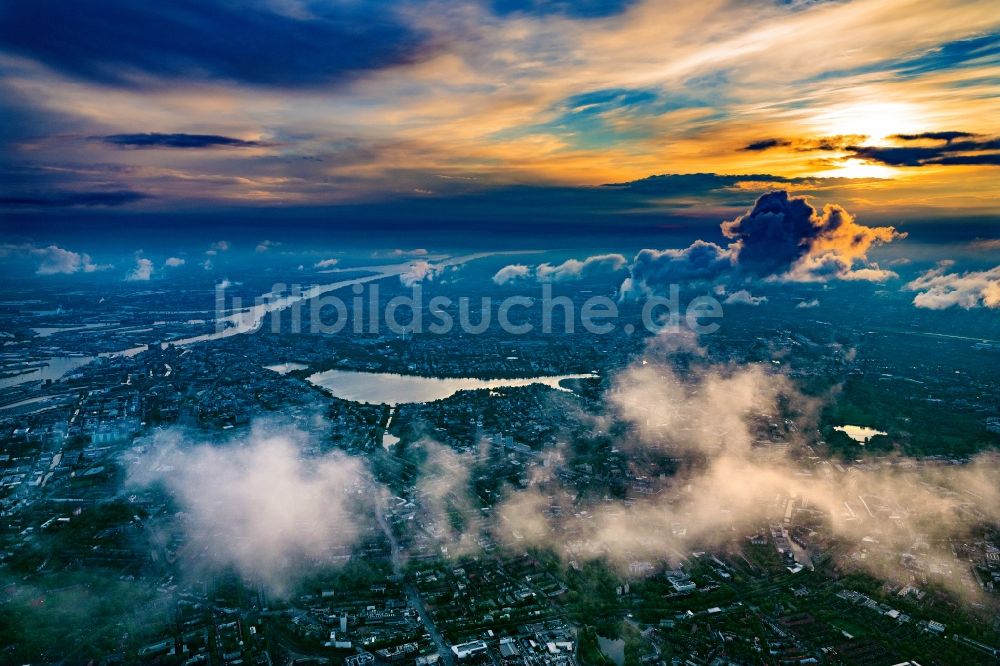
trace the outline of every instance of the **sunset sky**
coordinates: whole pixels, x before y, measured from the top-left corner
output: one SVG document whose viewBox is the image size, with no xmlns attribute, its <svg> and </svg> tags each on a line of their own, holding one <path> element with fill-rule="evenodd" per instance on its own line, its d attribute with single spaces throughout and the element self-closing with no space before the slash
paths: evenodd
<svg viewBox="0 0 1000 666">
<path fill-rule="evenodd" d="M 746 210 L 760 192 L 778 187 L 881 220 L 968 218 L 980 229 L 1000 216 L 1000 12 L 995 1 L 859 0 L 848 2 L 731 2 L 494 0 L 443 2 L 261 0 L 245 3 L 210 0 L 157 3 L 38 0 L 0 3 L 0 213 L 5 233 L 48 233 L 76 217 L 194 212 L 319 210 L 361 218 L 395 216 L 405 209 L 418 219 L 502 220 L 506 216 L 572 220 L 597 215 L 652 224 L 694 216 L 717 221 Z"/>
</svg>

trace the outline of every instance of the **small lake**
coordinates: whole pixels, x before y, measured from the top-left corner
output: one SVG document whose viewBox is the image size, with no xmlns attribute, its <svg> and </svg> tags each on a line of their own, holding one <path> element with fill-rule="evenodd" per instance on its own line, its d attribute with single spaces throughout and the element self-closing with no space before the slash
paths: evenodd
<svg viewBox="0 0 1000 666">
<path fill-rule="evenodd" d="M 835 426 L 834 430 L 839 431 L 844 433 L 853 440 L 863 445 L 867 443 L 872 437 L 880 435 L 887 435 L 887 433 L 873 428 L 851 425 L 846 425 L 842 426 Z"/>
<path fill-rule="evenodd" d="M 614 662 L 618 666 L 623 666 L 625 659 L 624 651 L 625 645 L 625 641 L 621 639 L 612 640 L 598 635 L 598 644 L 601 651 L 606 657 Z"/>
<path fill-rule="evenodd" d="M 593 379 L 597 375 L 581 374 L 503 379 L 455 378 L 441 378 L 399 374 L 336 370 L 329 370 L 311 375 L 306 379 L 311 383 L 326 390 L 336 397 L 362 403 L 394 405 L 408 403 L 431 402 L 449 397 L 460 391 L 517 387 L 541 384 L 557 390 L 568 391 L 559 383 L 573 379 Z"/>
</svg>

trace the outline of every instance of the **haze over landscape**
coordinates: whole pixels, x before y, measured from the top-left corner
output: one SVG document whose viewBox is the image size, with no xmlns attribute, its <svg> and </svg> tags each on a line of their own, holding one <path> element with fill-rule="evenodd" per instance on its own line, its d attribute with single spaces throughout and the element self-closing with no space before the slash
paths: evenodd
<svg viewBox="0 0 1000 666">
<path fill-rule="evenodd" d="M 82 663 L 576 666 L 650 664 L 993 664 L 1000 658 L 1000 16 L 995 2 L 564 0 L 276 0 L 0 2 L 0 663 Z"/>
</svg>

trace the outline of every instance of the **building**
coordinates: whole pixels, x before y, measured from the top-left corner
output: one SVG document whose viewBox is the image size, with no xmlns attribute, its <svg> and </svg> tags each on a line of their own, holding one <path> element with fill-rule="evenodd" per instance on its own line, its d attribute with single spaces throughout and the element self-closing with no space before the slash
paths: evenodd
<svg viewBox="0 0 1000 666">
<path fill-rule="evenodd" d="M 487 646 L 485 642 L 481 640 L 477 640 L 455 645 L 451 648 L 454 654 L 460 659 L 465 659 L 471 656 L 483 653 L 487 650 Z"/>
</svg>

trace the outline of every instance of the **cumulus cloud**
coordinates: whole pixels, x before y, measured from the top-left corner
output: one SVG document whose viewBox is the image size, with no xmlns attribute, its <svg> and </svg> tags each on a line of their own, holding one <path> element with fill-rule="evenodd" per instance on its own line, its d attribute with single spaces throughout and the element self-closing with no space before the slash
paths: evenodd
<svg viewBox="0 0 1000 666">
<path fill-rule="evenodd" d="M 407 287 L 412 287 L 421 282 L 428 281 L 432 281 L 441 275 L 444 270 L 442 266 L 436 265 L 424 260 L 413 261 L 408 267 L 407 270 L 400 274 L 400 280 L 403 285 Z"/>
<path fill-rule="evenodd" d="M 993 309 L 1000 308 L 1000 266 L 982 271 L 970 271 L 962 273 L 947 271 L 953 264 L 949 261 L 944 261 L 905 285 L 906 290 L 918 292 L 912 301 L 917 307 L 931 309 L 943 309 L 956 306 L 966 309 L 984 307 Z"/>
<path fill-rule="evenodd" d="M 659 293 L 671 284 L 705 281 L 711 282 L 731 273 L 735 265 L 736 253 L 732 250 L 707 241 L 697 240 L 686 248 L 661 250 L 643 249 L 635 257 L 630 268 L 630 274 L 621 287 L 621 295 L 626 296 L 635 296 Z"/>
<path fill-rule="evenodd" d="M 569 259 L 559 264 L 543 263 L 532 268 L 523 264 L 514 264 L 503 267 L 493 277 L 493 282 L 502 285 L 517 280 L 533 278 L 542 283 L 567 282 L 606 276 L 610 277 L 624 270 L 629 262 L 622 254 L 603 254 L 588 257 L 582 260 Z"/>
<path fill-rule="evenodd" d="M 170 257 L 165 260 L 165 267 L 178 267 L 182 266 L 186 263 L 185 259 L 176 257 Z"/>
<path fill-rule="evenodd" d="M 795 307 L 799 309 L 809 309 L 819 307 L 820 303 L 819 299 L 813 298 L 814 299 L 800 301 Z"/>
<path fill-rule="evenodd" d="M 747 289 L 742 289 L 729 294 L 724 300 L 724 304 L 736 304 L 756 306 L 761 304 L 767 302 L 767 297 L 763 296 L 754 296 Z"/>
<path fill-rule="evenodd" d="M 89 273 L 109 269 L 111 265 L 103 264 L 95 264 L 88 254 L 71 251 L 53 244 L 46 246 L 40 246 L 28 244 L 5 244 L 0 246 L 0 257 L 29 257 L 37 262 L 36 274 L 41 275 L 72 274 L 80 272 Z"/>
<path fill-rule="evenodd" d="M 612 274 L 622 270 L 627 264 L 626 258 L 619 254 L 602 254 L 588 257 L 584 260 L 570 259 L 558 265 L 554 265 L 547 263 L 540 264 L 535 270 L 535 275 L 539 282 L 560 282 L 577 280 Z"/>
<path fill-rule="evenodd" d="M 529 278 L 532 274 L 532 268 L 523 264 L 512 264 L 503 267 L 493 276 L 492 281 L 498 285 L 504 285 L 512 282 Z"/>
<path fill-rule="evenodd" d="M 322 269 L 327 268 L 331 268 L 335 266 L 339 263 L 339 259 L 335 258 L 329 258 L 318 261 L 314 265 L 314 267 Z"/>
<path fill-rule="evenodd" d="M 136 258 L 136 264 L 134 268 L 126 274 L 125 281 L 149 281 L 154 271 L 153 261 L 141 256 Z"/>
<path fill-rule="evenodd" d="M 852 215 L 838 205 L 828 204 L 819 212 L 803 197 L 790 197 L 787 192 L 779 190 L 762 195 L 747 214 L 722 224 L 722 233 L 733 242 L 729 248 L 736 252 L 741 269 L 762 276 L 773 276 L 794 281 L 822 281 L 832 278 L 882 281 L 896 274 L 867 264 L 867 253 L 873 247 L 906 236 L 891 227 L 868 227 L 857 223 Z M 856 263 L 864 264 L 862 274 L 853 270 Z"/>
<path fill-rule="evenodd" d="M 423 248 L 405 249 L 398 248 L 390 252 L 391 256 L 399 257 L 406 256 L 424 256 L 428 255 L 428 250 Z"/>
<path fill-rule="evenodd" d="M 803 197 L 791 196 L 783 189 L 761 195 L 747 213 L 721 225 L 722 234 L 731 241 L 725 247 L 699 239 L 686 248 L 661 250 L 644 249 L 637 254 L 630 267 L 630 274 L 619 291 L 623 297 L 662 293 L 672 284 L 699 282 L 718 283 L 736 280 L 761 279 L 797 282 L 820 282 L 832 279 L 881 282 L 897 275 L 868 260 L 867 253 L 874 247 L 906 236 L 892 227 L 869 227 L 857 223 L 852 215 L 838 205 L 828 204 L 819 212 Z"/>
<path fill-rule="evenodd" d="M 220 446 L 200 442 L 178 430 L 162 431 L 132 452 L 128 483 L 131 487 L 161 486 L 172 495 L 182 512 L 178 514 L 185 537 L 182 553 L 192 568 L 210 573 L 233 569 L 251 583 L 263 585 L 273 594 L 284 594 L 299 575 L 318 566 L 325 566 L 350 553 L 363 525 L 368 523 L 373 486 L 361 461 L 338 452 L 317 456 L 306 455 L 308 437 L 300 430 L 257 424 L 247 436 Z"/>
<path fill-rule="evenodd" d="M 268 251 L 272 248 L 280 246 L 281 244 L 280 242 L 268 240 L 263 240 L 256 246 L 255 251 L 258 253 L 263 253 Z"/>
</svg>

